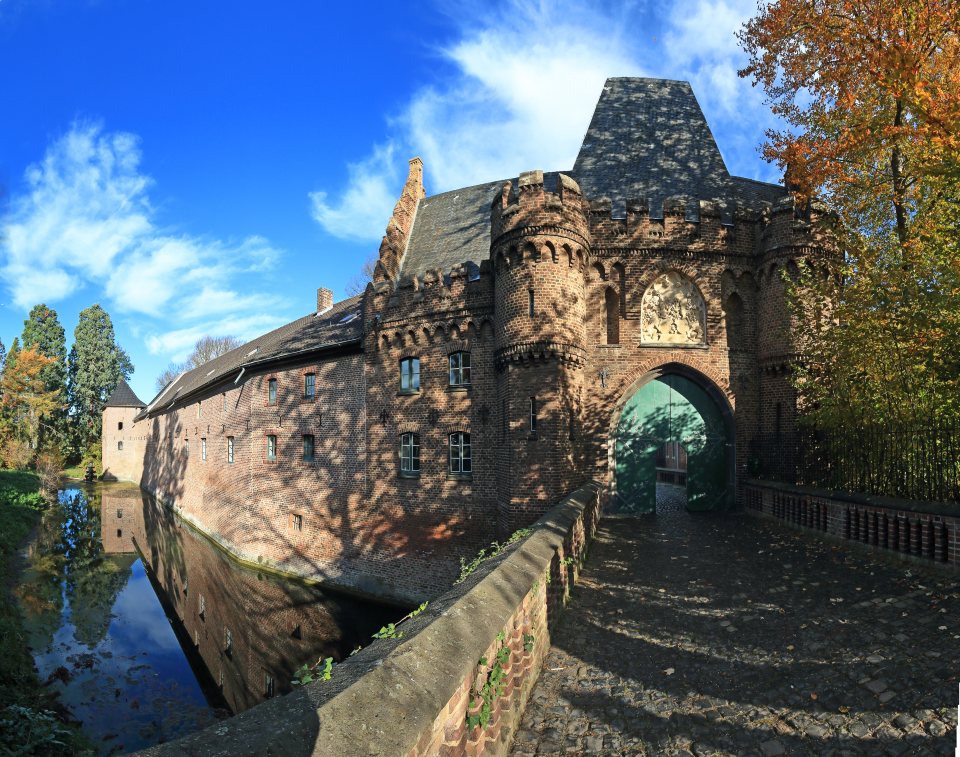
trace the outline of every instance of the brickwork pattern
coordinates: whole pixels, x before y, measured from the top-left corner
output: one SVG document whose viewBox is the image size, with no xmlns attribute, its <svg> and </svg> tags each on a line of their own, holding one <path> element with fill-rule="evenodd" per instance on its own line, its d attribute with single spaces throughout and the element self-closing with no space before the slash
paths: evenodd
<svg viewBox="0 0 960 757">
<path fill-rule="evenodd" d="M 909 509 L 892 504 L 888 506 L 832 498 L 822 493 L 785 489 L 774 484 L 752 481 L 745 484 L 745 508 L 747 512 L 772 518 L 839 541 L 855 543 L 881 553 L 915 560 L 922 563 L 930 563 L 960 570 L 960 516 Z"/>
</svg>

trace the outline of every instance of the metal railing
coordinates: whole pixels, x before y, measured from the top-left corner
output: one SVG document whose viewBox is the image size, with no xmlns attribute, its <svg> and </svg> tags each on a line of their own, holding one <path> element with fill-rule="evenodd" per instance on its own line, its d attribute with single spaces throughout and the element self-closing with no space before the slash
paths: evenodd
<svg viewBox="0 0 960 757">
<path fill-rule="evenodd" d="M 750 444 L 749 472 L 751 476 L 804 486 L 874 495 L 882 495 L 924 502 L 960 503 L 960 424 L 935 424 L 916 426 L 890 424 L 834 430 L 804 430 L 790 433 L 762 434 L 755 437 Z"/>
</svg>

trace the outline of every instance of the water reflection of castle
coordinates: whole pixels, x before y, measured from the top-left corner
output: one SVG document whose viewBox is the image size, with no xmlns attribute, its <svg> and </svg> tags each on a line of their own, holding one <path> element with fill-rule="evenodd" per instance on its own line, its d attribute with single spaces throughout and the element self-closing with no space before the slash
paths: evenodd
<svg viewBox="0 0 960 757">
<path fill-rule="evenodd" d="M 396 608 L 379 606 L 351 598 L 326 594 L 313 586 L 274 577 L 243 568 L 135 486 L 111 485 L 102 487 L 102 544 L 108 554 L 139 552 L 153 584 L 213 705 L 226 703 L 235 713 L 247 709 L 273 695 L 289 692 L 292 673 L 301 665 L 329 655 L 339 660 L 357 646 L 369 640 L 374 631 L 400 614 Z"/>
</svg>

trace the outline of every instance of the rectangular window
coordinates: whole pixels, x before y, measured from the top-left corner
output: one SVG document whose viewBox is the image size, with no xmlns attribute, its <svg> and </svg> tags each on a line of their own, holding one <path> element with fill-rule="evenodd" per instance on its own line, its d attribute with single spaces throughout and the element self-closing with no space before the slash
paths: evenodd
<svg viewBox="0 0 960 757">
<path fill-rule="evenodd" d="M 277 437 L 274 435 L 267 435 L 266 439 L 267 441 L 267 448 L 266 455 L 268 461 L 276 461 L 276 453 Z"/>
<path fill-rule="evenodd" d="M 206 461 L 207 457 L 207 442 L 206 438 L 201 438 L 201 456 L 203 461 Z"/>
<path fill-rule="evenodd" d="M 315 460 L 315 439 L 313 435 L 303 435 L 303 461 L 312 462 Z"/>
<path fill-rule="evenodd" d="M 315 391 L 316 375 L 313 373 L 309 373 L 304 375 L 304 398 L 312 401 L 315 397 Z"/>
<path fill-rule="evenodd" d="M 400 367 L 401 375 L 400 388 L 402 392 L 418 392 L 420 389 L 420 363 L 419 358 L 406 358 L 400 361 Z"/>
<path fill-rule="evenodd" d="M 226 413 L 228 408 L 227 396 L 226 392 L 222 394 L 223 408 L 223 412 Z"/>
<path fill-rule="evenodd" d="M 449 356 L 449 386 L 469 386 L 471 383 L 471 361 L 469 352 L 462 351 L 453 353 Z"/>
<path fill-rule="evenodd" d="M 534 397 L 529 397 L 529 430 L 531 434 L 536 433 L 537 431 L 538 418 L 537 414 L 538 410 L 537 405 L 537 399 Z"/>
<path fill-rule="evenodd" d="M 264 679 L 264 695 L 267 699 L 274 696 L 274 680 L 272 676 L 265 674 Z"/>
<path fill-rule="evenodd" d="M 121 538 L 122 536 L 122 531 L 121 529 L 117 529 L 117 538 Z"/>
<path fill-rule="evenodd" d="M 303 516 L 300 514 L 292 514 L 292 526 L 295 531 L 302 531 L 303 527 Z"/>
<path fill-rule="evenodd" d="M 123 449 L 123 441 L 118 441 L 117 446 L 118 451 L 122 451 Z"/>
<path fill-rule="evenodd" d="M 412 476 L 418 476 L 420 472 L 419 439 L 419 435 L 415 433 L 406 433 L 401 435 L 399 455 L 400 457 L 400 471 L 401 475 Z"/>
<path fill-rule="evenodd" d="M 205 599 L 204 595 L 200 594 L 199 597 L 199 615 L 202 617 L 205 613 Z"/>
<path fill-rule="evenodd" d="M 187 457 L 189 456 L 190 448 L 189 442 L 189 438 L 185 438 L 184 441 L 184 456 Z"/>
<path fill-rule="evenodd" d="M 224 628 L 224 652 L 229 655 L 232 650 L 232 633 L 229 628 Z"/>
<path fill-rule="evenodd" d="M 123 422 L 121 421 L 119 422 L 118 423 L 118 430 L 123 430 Z"/>
<path fill-rule="evenodd" d="M 198 401 L 197 405 L 196 414 L 197 419 L 198 418 L 202 417 L 201 416 L 202 403 Z"/>
<path fill-rule="evenodd" d="M 528 313 L 530 317 L 535 317 L 535 298 L 533 289 L 528 289 Z"/>
<path fill-rule="evenodd" d="M 230 464 L 234 463 L 234 437 L 230 436 L 227 439 L 227 462 Z"/>
<path fill-rule="evenodd" d="M 123 510 L 121 509 L 116 510 L 118 520 L 123 518 Z"/>
<path fill-rule="evenodd" d="M 462 432 L 456 432 L 449 435 L 449 472 L 453 474 L 468 474 L 472 473 L 472 459 L 470 434 Z"/>
<path fill-rule="evenodd" d="M 275 405 L 277 401 L 277 378 L 272 378 L 268 380 L 268 404 Z"/>
</svg>

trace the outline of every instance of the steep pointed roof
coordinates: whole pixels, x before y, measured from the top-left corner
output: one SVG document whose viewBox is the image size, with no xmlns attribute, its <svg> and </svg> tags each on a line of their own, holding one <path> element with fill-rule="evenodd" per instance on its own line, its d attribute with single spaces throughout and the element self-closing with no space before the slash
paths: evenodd
<svg viewBox="0 0 960 757">
<path fill-rule="evenodd" d="M 622 77 L 607 79 L 572 170 L 562 171 L 577 180 L 588 200 L 610 199 L 614 215 L 623 216 L 627 200 L 647 200 L 652 214 L 658 214 L 667 197 L 714 200 L 729 214 L 737 204 L 756 209 L 780 199 L 787 191 L 781 186 L 730 175 L 702 110 L 688 82 L 662 79 Z M 419 275 L 438 268 L 447 271 L 455 265 L 469 261 L 478 264 L 489 256 L 490 232 L 490 205 L 506 180 L 449 191 L 420 200 L 401 269 L 403 275 Z M 554 191 L 556 172 L 544 173 L 546 190 Z"/>
<path fill-rule="evenodd" d="M 784 187 L 731 176 L 690 84 L 684 81 L 632 77 L 607 79 L 572 171 L 587 198 L 610 198 L 615 209 L 627 199 L 647 199 L 653 211 L 669 197 L 683 196 L 698 199 L 715 199 L 754 206 L 759 202 L 773 202 L 785 193 Z"/>
<path fill-rule="evenodd" d="M 105 407 L 129 407 L 142 408 L 146 407 L 146 403 L 142 402 L 135 394 L 125 380 L 121 378 L 117 386 L 105 403 Z"/>
</svg>

